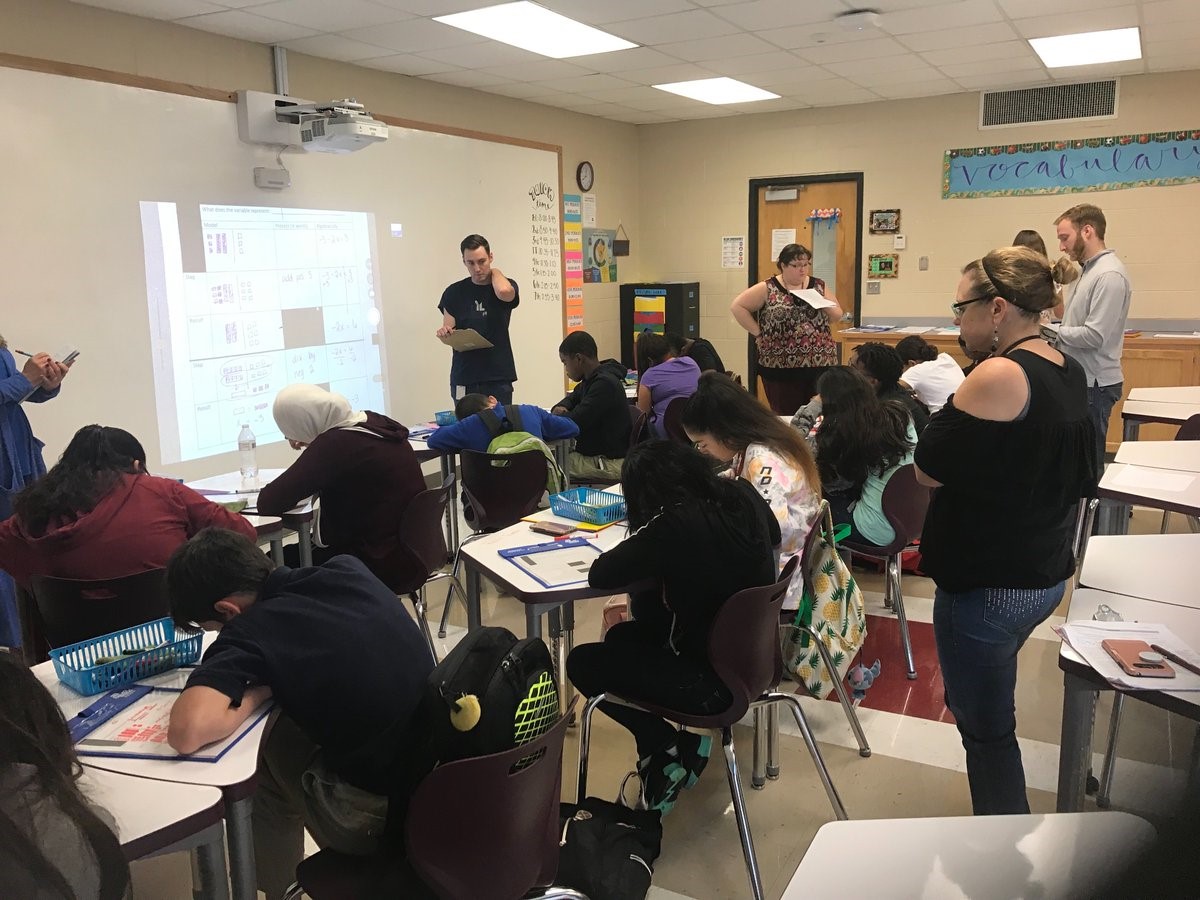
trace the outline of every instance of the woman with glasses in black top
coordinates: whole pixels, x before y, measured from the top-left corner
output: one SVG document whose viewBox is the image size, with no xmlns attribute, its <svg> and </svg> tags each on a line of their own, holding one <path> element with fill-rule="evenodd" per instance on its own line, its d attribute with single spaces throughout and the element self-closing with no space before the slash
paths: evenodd
<svg viewBox="0 0 1200 900">
<path fill-rule="evenodd" d="M 914 454 L 919 480 L 935 489 L 922 536 L 922 565 L 935 582 L 934 630 L 947 701 L 964 743 L 973 808 L 976 814 L 1028 814 L 1023 766 L 1016 736 L 1015 691 L 1018 652 L 1031 633 L 1058 606 L 1075 563 L 1071 545 L 1077 504 L 1091 493 L 1096 483 L 1093 426 L 1088 413 L 1085 377 L 1079 364 L 1040 339 L 1039 314 L 1055 304 L 1055 285 L 1048 260 L 1028 248 L 1010 247 L 996 250 L 964 267 L 953 308 L 965 345 L 971 353 L 991 353 L 970 374 L 923 433 Z"/>
</svg>

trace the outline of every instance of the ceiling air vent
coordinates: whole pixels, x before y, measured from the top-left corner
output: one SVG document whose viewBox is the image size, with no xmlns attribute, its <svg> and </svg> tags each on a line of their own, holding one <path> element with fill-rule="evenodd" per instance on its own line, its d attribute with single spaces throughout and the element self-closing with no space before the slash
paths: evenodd
<svg viewBox="0 0 1200 900">
<path fill-rule="evenodd" d="M 1022 89 L 981 92 L 980 129 L 1014 126 L 1038 123 L 1117 117 L 1118 79 L 1057 85 Z"/>
</svg>

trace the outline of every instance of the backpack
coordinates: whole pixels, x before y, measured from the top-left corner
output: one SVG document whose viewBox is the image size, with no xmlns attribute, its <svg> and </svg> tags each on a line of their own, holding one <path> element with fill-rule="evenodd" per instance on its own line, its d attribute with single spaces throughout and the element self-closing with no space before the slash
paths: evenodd
<svg viewBox="0 0 1200 900">
<path fill-rule="evenodd" d="M 432 756 L 440 763 L 505 751 L 538 738 L 559 719 L 559 698 L 549 649 L 540 638 L 520 639 L 503 627 L 482 627 L 469 633 L 431 672 L 427 684 L 427 708 L 431 713 Z"/>
<path fill-rule="evenodd" d="M 502 421 L 492 409 L 486 409 L 477 414 L 488 429 L 491 439 L 486 450 L 489 454 L 506 455 L 524 452 L 537 449 L 546 457 L 547 470 L 546 490 L 553 495 L 566 489 L 566 478 L 553 453 L 545 441 L 522 429 L 523 424 L 519 407 L 515 405 L 506 405 L 503 409 L 506 418 Z"/>
<path fill-rule="evenodd" d="M 560 820 L 563 824 L 560 840 L 560 854 L 556 883 L 579 891 L 592 900 L 644 900 L 650 886 L 654 862 L 660 854 L 662 836 L 661 813 L 651 810 L 635 810 L 589 796 L 579 805 L 564 803 L 560 805 Z"/>
</svg>

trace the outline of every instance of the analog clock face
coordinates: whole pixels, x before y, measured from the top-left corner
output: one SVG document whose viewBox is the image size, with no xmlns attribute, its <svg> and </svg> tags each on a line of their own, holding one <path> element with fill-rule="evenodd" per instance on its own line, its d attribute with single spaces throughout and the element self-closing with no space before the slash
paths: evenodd
<svg viewBox="0 0 1200 900">
<path fill-rule="evenodd" d="M 594 183 L 594 168 L 590 162 L 584 161 L 577 167 L 577 182 L 580 188 L 584 191 L 590 191 Z"/>
</svg>

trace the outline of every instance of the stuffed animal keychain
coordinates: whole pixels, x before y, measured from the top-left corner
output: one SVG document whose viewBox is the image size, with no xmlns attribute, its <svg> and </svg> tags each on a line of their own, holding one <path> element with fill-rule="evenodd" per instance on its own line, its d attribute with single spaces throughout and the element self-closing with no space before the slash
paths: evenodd
<svg viewBox="0 0 1200 900">
<path fill-rule="evenodd" d="M 873 665 L 868 669 L 861 662 L 852 668 L 848 674 L 848 682 L 853 692 L 853 705 L 858 706 L 865 697 L 866 692 L 880 675 L 881 667 L 880 659 L 876 659 Z"/>
</svg>

